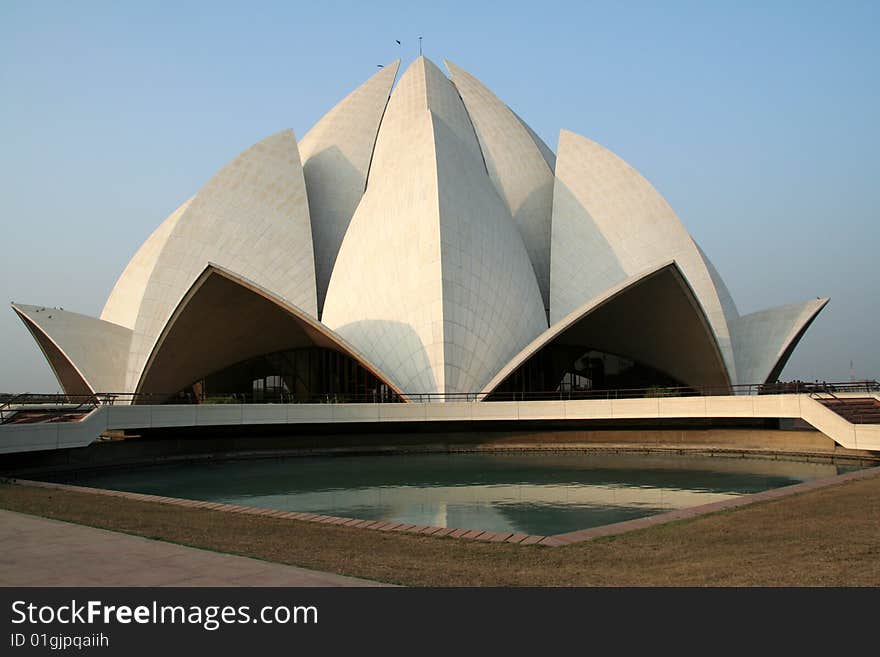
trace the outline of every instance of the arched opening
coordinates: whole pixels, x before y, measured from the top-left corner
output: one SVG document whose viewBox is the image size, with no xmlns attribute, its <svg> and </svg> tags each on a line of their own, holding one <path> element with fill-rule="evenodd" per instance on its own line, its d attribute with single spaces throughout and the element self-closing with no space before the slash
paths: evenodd
<svg viewBox="0 0 880 657">
<path fill-rule="evenodd" d="M 541 350 L 517 369 L 496 388 L 490 400 L 514 399 L 521 396 L 533 398 L 544 391 L 554 398 L 560 394 L 569 397 L 576 397 L 582 394 L 589 396 L 598 391 L 618 391 L 655 389 L 659 392 L 667 388 L 690 388 L 687 384 L 662 371 L 626 357 L 580 346 L 553 343 Z"/>
<path fill-rule="evenodd" d="M 400 400 L 393 390 L 354 359 L 340 351 L 319 347 L 303 347 L 258 356 L 244 360 L 200 379 L 177 394 L 177 399 L 182 397 L 205 403 L 241 402 L 256 403 L 396 402 Z"/>
<path fill-rule="evenodd" d="M 708 394 L 729 392 L 730 381 L 715 339 L 701 306 L 675 263 L 669 263 L 652 271 L 632 277 L 603 297 L 587 304 L 556 324 L 523 351 L 506 371 L 502 371 L 488 387 L 488 400 L 510 399 L 513 394 L 526 393 L 534 398 L 542 393 L 554 396 L 561 392 L 583 392 L 596 390 L 649 389 L 683 387 Z"/>
<path fill-rule="evenodd" d="M 243 401 L 270 401 L 276 396 L 291 401 L 311 401 L 323 395 L 347 395 L 352 402 L 362 393 L 364 401 L 400 401 L 399 392 L 374 368 L 331 331 L 309 316 L 258 287 L 212 264 L 190 288 L 167 323 L 148 360 L 137 389 L 137 403 L 157 403 L 186 400 L 196 401 L 225 396 Z"/>
</svg>

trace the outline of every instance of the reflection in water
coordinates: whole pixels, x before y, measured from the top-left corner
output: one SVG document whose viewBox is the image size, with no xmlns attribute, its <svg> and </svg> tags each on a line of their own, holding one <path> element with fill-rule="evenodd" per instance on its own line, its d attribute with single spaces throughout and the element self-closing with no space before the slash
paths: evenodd
<svg viewBox="0 0 880 657">
<path fill-rule="evenodd" d="M 434 454 L 384 456 L 298 457 L 161 466 L 122 471 L 81 474 L 63 480 L 69 483 L 177 497 L 356 518 L 395 521 L 415 524 L 549 535 L 646 516 L 818 478 L 830 477 L 851 468 L 806 462 L 691 456 L 533 452 L 529 453 Z"/>
</svg>

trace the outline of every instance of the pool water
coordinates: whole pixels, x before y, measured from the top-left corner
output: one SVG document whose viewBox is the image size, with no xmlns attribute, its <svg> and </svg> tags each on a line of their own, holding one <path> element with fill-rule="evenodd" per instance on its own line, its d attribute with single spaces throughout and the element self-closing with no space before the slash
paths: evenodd
<svg viewBox="0 0 880 657">
<path fill-rule="evenodd" d="M 855 468 L 829 464 L 781 460 L 625 453 L 549 452 L 495 453 L 419 454 L 368 456 L 296 457 L 192 463 L 70 475 L 56 481 L 112 489 L 265 508 L 425 525 L 548 535 L 617 522 L 712 502 L 815 479 L 833 476 Z"/>
</svg>

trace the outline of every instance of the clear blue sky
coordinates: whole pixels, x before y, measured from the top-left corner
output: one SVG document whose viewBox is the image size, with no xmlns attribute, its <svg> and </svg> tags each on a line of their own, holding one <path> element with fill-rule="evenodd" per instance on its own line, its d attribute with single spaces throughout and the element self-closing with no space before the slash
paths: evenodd
<svg viewBox="0 0 880 657">
<path fill-rule="evenodd" d="M 523 117 L 555 149 L 559 128 L 571 129 L 611 148 L 643 173 L 667 199 L 724 276 L 742 312 L 819 296 L 833 297 L 782 374 L 784 378 L 847 380 L 852 359 L 858 377 L 880 377 L 878 263 L 880 227 L 880 2 L 447 2 L 426 4 L 415 2 L 38 2 L 0 1 L 0 299 L 55 306 L 97 316 L 123 265 L 160 221 L 241 150 L 279 129 L 292 128 L 299 137 L 334 104 L 384 63 L 401 56 L 405 66 L 418 54 L 418 36 L 423 35 L 425 54 L 441 66 L 444 56 L 472 72 Z M 25 328 L 9 309 L 0 312 L 0 391 L 55 391 L 59 387 Z"/>
</svg>

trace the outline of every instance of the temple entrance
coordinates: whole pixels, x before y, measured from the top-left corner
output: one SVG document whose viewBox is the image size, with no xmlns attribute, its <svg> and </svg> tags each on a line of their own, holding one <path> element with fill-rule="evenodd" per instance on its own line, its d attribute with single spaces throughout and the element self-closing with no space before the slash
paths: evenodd
<svg viewBox="0 0 880 657">
<path fill-rule="evenodd" d="M 319 347 L 307 347 L 276 352 L 247 359 L 203 378 L 178 393 L 177 400 L 183 395 L 197 403 L 222 403 L 226 402 L 263 403 L 394 402 L 400 399 L 390 388 L 352 358 L 338 351 Z"/>
</svg>

